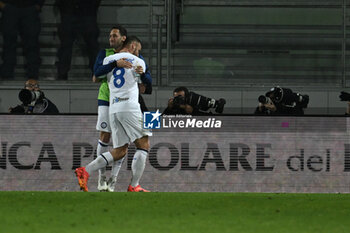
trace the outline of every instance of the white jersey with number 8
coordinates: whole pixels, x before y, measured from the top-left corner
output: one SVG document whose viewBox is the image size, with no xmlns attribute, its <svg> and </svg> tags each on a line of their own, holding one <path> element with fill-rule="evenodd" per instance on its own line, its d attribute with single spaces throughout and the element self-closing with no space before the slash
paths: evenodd
<svg viewBox="0 0 350 233">
<path fill-rule="evenodd" d="M 115 67 L 111 72 L 107 74 L 107 78 L 110 92 L 110 113 L 123 112 L 136 112 L 140 111 L 140 106 L 138 102 L 139 91 L 138 88 L 137 77 L 135 77 L 135 72 L 133 72 L 133 68 L 129 69 Z M 103 62 L 103 65 L 105 65 L 123 58 L 132 63 L 133 66 L 137 65 L 142 66 L 144 73 L 145 71 L 145 62 L 141 59 L 129 53 L 119 53 L 106 57 Z"/>
</svg>

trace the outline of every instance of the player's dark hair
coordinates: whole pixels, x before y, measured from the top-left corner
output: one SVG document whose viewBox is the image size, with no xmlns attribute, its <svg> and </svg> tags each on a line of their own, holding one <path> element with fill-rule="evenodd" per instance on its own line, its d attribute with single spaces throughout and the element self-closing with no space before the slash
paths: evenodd
<svg viewBox="0 0 350 233">
<path fill-rule="evenodd" d="M 189 94 L 189 91 L 186 87 L 182 86 L 175 88 L 173 92 L 173 93 L 176 92 L 184 91 L 186 98 Z"/>
<path fill-rule="evenodd" d="M 131 35 L 133 36 L 128 36 L 124 42 L 124 46 L 126 46 L 134 42 L 136 42 L 142 44 L 140 39 L 136 36 Z"/>
<path fill-rule="evenodd" d="M 126 36 L 127 38 L 127 31 L 122 25 L 116 24 L 118 25 L 114 25 L 111 29 L 111 30 L 116 29 L 118 29 L 121 36 Z"/>
</svg>

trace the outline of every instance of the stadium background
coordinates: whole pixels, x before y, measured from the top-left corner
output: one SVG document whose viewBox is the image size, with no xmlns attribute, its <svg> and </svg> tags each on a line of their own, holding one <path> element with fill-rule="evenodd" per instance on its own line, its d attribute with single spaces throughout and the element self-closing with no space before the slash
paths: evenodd
<svg viewBox="0 0 350 233">
<path fill-rule="evenodd" d="M 310 102 L 305 114 L 322 114 L 322 117 L 280 118 L 241 116 L 224 116 L 235 130 L 229 129 L 188 133 L 181 131 L 168 132 L 164 129 L 155 134 L 151 146 L 162 143 L 157 155 L 158 169 L 149 159 L 142 182 L 154 191 L 177 191 L 172 192 L 132 193 L 119 192 L 111 193 L 79 193 L 73 173 L 74 157 L 82 163 L 90 161 L 94 153 L 98 133 L 95 129 L 98 85 L 92 83 L 81 38 L 75 45 L 68 81 L 57 81 L 55 64 L 58 45 L 57 26 L 60 19 L 53 7 L 54 0 L 46 0 L 41 14 L 42 28 L 40 36 L 41 54 L 40 84 L 47 97 L 52 100 L 65 115 L 55 116 L 14 116 L 0 114 L 0 206 L 1 232 L 33 233 L 48 232 L 227 232 L 349 232 L 349 179 L 350 153 L 349 120 L 344 117 L 324 117 L 324 114 L 344 114 L 346 105 L 337 98 L 341 90 L 349 91 L 348 33 L 350 0 L 246 0 L 242 1 L 224 0 L 102 0 L 98 18 L 101 48 L 108 47 L 107 37 L 111 26 L 117 23 L 124 25 L 130 34 L 140 37 L 143 42 L 143 54 L 151 68 L 154 86 L 152 96 L 144 95 L 147 106 L 162 111 L 176 86 L 183 85 L 203 95 L 227 100 L 225 114 L 252 114 L 257 104 L 257 98 L 276 84 L 310 96 Z M 17 51 L 18 62 L 15 81 L 0 81 L 0 113 L 6 113 L 9 107 L 19 103 L 17 95 L 25 80 L 22 50 L 20 45 Z M 131 173 L 124 164 L 116 190 L 124 191 Z M 240 162 L 236 170 L 234 159 L 248 152 L 248 162 L 253 170 L 244 170 Z M 329 194 L 251 193 L 235 193 L 244 191 L 256 192 L 324 192 Z M 232 193 L 182 193 L 178 191 L 229 191 Z M 289 170 L 286 161 L 295 155 L 291 166 L 298 171 Z M 257 171 L 257 167 L 273 167 L 273 171 Z M 57 190 L 74 192 L 34 192 L 39 190 Z M 198 170 L 182 170 L 182 168 L 197 166 Z M 206 158 L 205 170 L 199 170 Z M 299 158 L 304 154 L 303 169 Z M 63 170 L 51 169 L 58 164 Z M 90 185 L 93 192 L 96 185 Z"/>
<path fill-rule="evenodd" d="M 150 108 L 163 110 L 175 86 L 184 85 L 201 94 L 217 98 L 223 97 L 227 99 L 225 113 L 252 113 L 257 103 L 257 97 L 276 85 L 292 88 L 296 92 L 310 94 L 310 103 L 306 114 L 344 114 L 346 105 L 340 102 L 338 96 L 340 90 L 348 90 L 349 85 L 347 53 L 349 14 L 349 1 L 335 0 L 302 1 L 298 0 L 259 1 L 255 0 L 236 1 L 226 0 L 203 1 L 189 0 L 178 1 L 162 0 L 137 0 L 133 1 L 121 0 L 102 0 L 98 16 L 100 31 L 99 39 L 101 48 L 108 47 L 108 34 L 112 25 L 116 23 L 124 25 L 130 34 L 138 35 L 143 41 L 143 54 L 151 68 L 154 84 L 154 93 L 150 96 L 144 95 L 147 104 Z M 98 86 L 90 82 L 90 73 L 86 67 L 88 62 L 84 52 L 82 38 L 74 45 L 72 67 L 68 81 L 55 81 L 56 70 L 55 66 L 56 54 L 59 43 L 57 35 L 57 26 L 59 22 L 59 13 L 53 9 L 54 0 L 47 0 L 42 10 L 42 28 L 40 36 L 42 65 L 40 71 L 41 87 L 62 113 L 96 113 L 96 98 Z M 8 107 L 18 103 L 17 95 L 19 89 L 23 86 L 24 74 L 24 61 L 21 47 L 17 49 L 18 62 L 15 81 L 0 81 L 0 112 L 7 112 Z"/>
</svg>

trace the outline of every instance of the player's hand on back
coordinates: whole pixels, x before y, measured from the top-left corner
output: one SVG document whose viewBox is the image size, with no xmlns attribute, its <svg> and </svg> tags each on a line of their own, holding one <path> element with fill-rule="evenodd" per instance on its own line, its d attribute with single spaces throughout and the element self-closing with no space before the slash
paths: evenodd
<svg viewBox="0 0 350 233">
<path fill-rule="evenodd" d="M 132 68 L 132 63 L 126 60 L 126 58 L 121 58 L 123 59 L 120 59 L 116 61 L 118 69 L 119 68 L 125 68 L 129 69 Z"/>
<path fill-rule="evenodd" d="M 142 66 L 138 66 L 135 68 L 135 72 L 139 74 L 143 74 L 144 73 L 143 70 Z"/>
</svg>

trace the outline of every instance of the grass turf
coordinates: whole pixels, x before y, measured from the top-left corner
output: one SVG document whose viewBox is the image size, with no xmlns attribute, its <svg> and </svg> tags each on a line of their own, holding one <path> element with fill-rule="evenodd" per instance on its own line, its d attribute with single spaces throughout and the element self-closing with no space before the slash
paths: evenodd
<svg viewBox="0 0 350 233">
<path fill-rule="evenodd" d="M 59 233 L 74 232 L 82 233 L 89 232 L 99 233 L 110 232 L 165 232 L 214 232 L 278 233 L 289 232 L 307 233 L 316 232 L 334 233 L 350 231 L 350 195 L 344 194 L 274 194 L 252 193 L 93 193 L 71 192 L 0 192 L 0 232 L 5 233 L 42 233 L 55 232 Z"/>
</svg>

